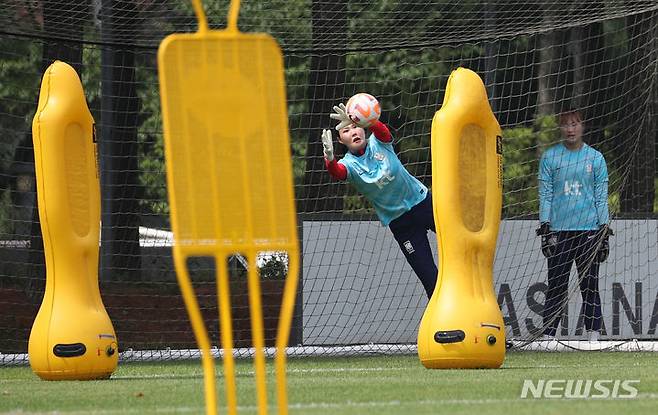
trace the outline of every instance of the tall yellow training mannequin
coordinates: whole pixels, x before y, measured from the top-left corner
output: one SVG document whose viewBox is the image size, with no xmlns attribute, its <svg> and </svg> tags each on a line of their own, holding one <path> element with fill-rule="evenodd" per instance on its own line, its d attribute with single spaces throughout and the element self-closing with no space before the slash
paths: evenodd
<svg viewBox="0 0 658 415">
<path fill-rule="evenodd" d="M 439 256 L 439 272 L 437 285 L 421 321 L 418 337 L 418 351 L 421 362 L 426 368 L 497 368 L 502 364 L 505 354 L 505 334 L 502 316 L 493 289 L 493 262 L 500 219 L 502 198 L 502 145 L 501 130 L 489 105 L 485 88 L 479 76 L 471 70 L 458 67 L 449 78 L 442 107 L 433 118 L 431 139 L 433 207 L 436 224 Z"/>
<path fill-rule="evenodd" d="M 228 255 L 238 252 L 248 257 L 248 281 L 258 413 L 267 413 L 267 400 L 263 322 L 259 276 L 256 263 L 257 253 L 263 251 L 284 251 L 288 253 L 289 265 L 276 341 L 277 404 L 280 414 L 287 414 L 285 354 L 291 323 L 298 276 L 299 258 L 289 136 L 282 53 L 275 40 L 265 33 L 240 33 L 236 27 L 240 1 L 231 1 L 227 30 L 209 30 L 200 0 L 193 0 L 199 23 L 197 33 L 169 35 L 160 45 L 158 59 L 165 145 L 168 191 L 174 241 L 173 254 L 177 277 L 202 355 L 207 414 L 217 413 L 215 374 L 208 336 L 191 283 L 185 260 L 191 256 L 210 256 L 215 257 L 227 407 L 229 414 L 237 413 L 237 398 L 232 350 L 233 346 L 227 262 Z"/>
<path fill-rule="evenodd" d="M 79 77 L 73 68 L 64 62 L 56 61 L 47 68 L 42 80 L 37 111 L 32 122 L 39 215 L 43 237 L 46 266 L 46 286 L 43 301 L 33 325 L 29 340 L 28 353 L 31 367 L 38 376 L 47 380 L 108 378 L 116 368 L 118 360 L 117 342 L 112 324 L 101 300 L 98 283 L 98 267 L 100 220 L 100 195 L 93 119 L 89 111 Z"/>
</svg>

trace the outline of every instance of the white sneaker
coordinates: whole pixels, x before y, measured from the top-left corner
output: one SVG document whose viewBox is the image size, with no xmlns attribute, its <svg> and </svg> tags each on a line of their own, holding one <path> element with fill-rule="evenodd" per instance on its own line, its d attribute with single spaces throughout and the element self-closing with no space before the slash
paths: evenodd
<svg viewBox="0 0 658 415">
<path fill-rule="evenodd" d="M 600 333 L 597 331 L 588 331 L 587 333 L 588 341 L 591 342 L 597 342 L 599 341 Z"/>
</svg>

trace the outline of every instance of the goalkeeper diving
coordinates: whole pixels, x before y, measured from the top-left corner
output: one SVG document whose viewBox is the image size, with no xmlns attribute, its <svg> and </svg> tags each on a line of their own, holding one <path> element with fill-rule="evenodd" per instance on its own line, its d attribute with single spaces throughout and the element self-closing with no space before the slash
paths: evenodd
<svg viewBox="0 0 658 415">
<path fill-rule="evenodd" d="M 431 192 L 402 165 L 393 148 L 393 138 L 388 127 L 378 119 L 362 120 L 347 111 L 343 103 L 333 107 L 334 113 L 330 114 L 330 118 L 337 121 L 338 142 L 344 145 L 348 150 L 342 160 L 337 160 L 334 154 L 333 140 L 331 130 L 326 129 L 321 133 L 326 167 L 331 177 L 341 181 L 347 181 L 370 202 L 383 226 L 389 227 L 403 254 L 422 284 L 429 299 L 432 294 L 436 284 L 438 272 L 430 246 L 427 230 L 435 231 Z"/>
</svg>

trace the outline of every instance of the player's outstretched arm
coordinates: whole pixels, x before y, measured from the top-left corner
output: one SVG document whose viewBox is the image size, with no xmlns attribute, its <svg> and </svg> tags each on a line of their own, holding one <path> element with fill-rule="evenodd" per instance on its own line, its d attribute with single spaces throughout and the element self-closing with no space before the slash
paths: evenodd
<svg viewBox="0 0 658 415">
<path fill-rule="evenodd" d="M 381 121 L 377 120 L 369 127 L 370 131 L 374 134 L 375 138 L 382 142 L 387 143 L 392 142 L 392 136 L 388 127 Z"/>
<path fill-rule="evenodd" d="M 330 113 L 330 118 L 339 122 L 339 123 L 335 128 L 336 130 L 340 130 L 345 127 L 353 123 L 348 114 L 345 106 L 342 102 L 337 106 L 333 106 L 334 113 Z"/>
<path fill-rule="evenodd" d="M 338 122 L 335 130 L 339 130 L 351 124 L 354 124 L 362 128 L 368 128 L 379 141 L 386 143 L 392 142 L 392 136 L 387 126 L 379 120 L 379 113 L 377 110 L 377 118 L 371 119 L 350 115 L 349 109 L 343 104 L 341 103 L 333 107 L 334 113 L 330 114 L 330 118 Z M 371 113 L 375 113 L 374 109 Z M 378 102 L 376 105 L 379 106 Z"/>
<path fill-rule="evenodd" d="M 337 162 L 334 155 L 332 134 L 330 130 L 327 129 L 323 130 L 321 138 L 323 146 L 323 151 L 325 160 L 325 164 L 328 171 L 330 175 L 334 178 L 338 180 L 346 180 L 347 176 L 347 170 L 345 166 Z"/>
<path fill-rule="evenodd" d="M 325 159 L 330 162 L 334 160 L 334 153 L 332 136 L 330 130 L 324 129 L 321 138 L 323 146 L 323 151 Z"/>
</svg>

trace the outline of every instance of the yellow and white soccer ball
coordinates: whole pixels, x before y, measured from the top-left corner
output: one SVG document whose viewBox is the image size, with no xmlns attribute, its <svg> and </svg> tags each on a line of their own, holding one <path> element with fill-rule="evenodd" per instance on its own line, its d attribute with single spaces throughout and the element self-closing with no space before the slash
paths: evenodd
<svg viewBox="0 0 658 415">
<path fill-rule="evenodd" d="M 373 96 L 367 93 L 357 93 L 348 100 L 346 107 L 347 114 L 354 123 L 362 127 L 368 127 L 377 121 L 381 114 L 381 108 L 377 99 Z"/>
</svg>

